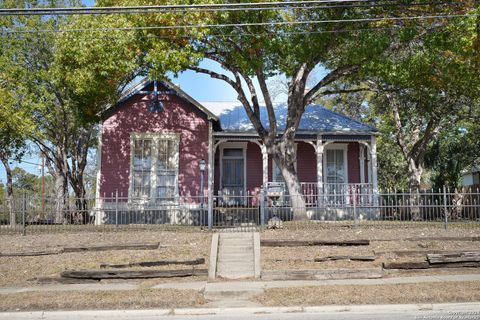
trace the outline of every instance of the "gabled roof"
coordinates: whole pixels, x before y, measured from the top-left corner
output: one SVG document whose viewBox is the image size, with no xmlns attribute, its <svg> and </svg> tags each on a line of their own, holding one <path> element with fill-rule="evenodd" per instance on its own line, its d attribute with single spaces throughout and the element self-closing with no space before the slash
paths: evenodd
<svg viewBox="0 0 480 320">
<path fill-rule="evenodd" d="M 209 120 L 212 120 L 217 123 L 219 122 L 219 118 L 214 114 L 180 88 L 169 81 L 165 80 L 159 80 L 158 83 L 166 88 L 175 92 L 177 96 L 193 105 L 197 108 L 207 116 Z M 142 91 L 147 87 L 153 84 L 154 80 L 151 80 L 147 78 L 144 78 L 137 84 L 133 86 L 124 92 L 119 100 L 115 105 L 108 109 L 103 113 L 103 117 L 105 118 L 109 116 L 124 105 L 124 103 L 137 94 Z"/>
<path fill-rule="evenodd" d="M 372 134 L 379 131 L 374 127 L 325 108 L 319 105 L 308 105 L 300 121 L 299 132 L 320 133 L 367 134 Z M 222 128 L 225 132 L 253 132 L 255 131 L 249 119 L 243 106 L 238 102 L 203 102 L 202 104 L 219 117 Z M 275 107 L 275 112 L 277 119 L 277 124 L 280 130 L 284 129 L 288 108 L 286 104 L 280 104 Z M 262 123 L 267 127 L 269 126 L 268 115 L 265 107 L 261 107 L 260 113 Z"/>
</svg>

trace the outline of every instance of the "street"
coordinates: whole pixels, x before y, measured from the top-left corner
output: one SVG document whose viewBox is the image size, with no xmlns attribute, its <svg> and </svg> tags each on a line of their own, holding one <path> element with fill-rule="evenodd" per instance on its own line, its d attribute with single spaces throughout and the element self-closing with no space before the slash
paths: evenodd
<svg viewBox="0 0 480 320">
<path fill-rule="evenodd" d="M 29 320 L 33 319 L 44 320 L 101 320 L 105 319 L 128 320 L 132 319 L 145 320 L 198 320 L 202 319 L 225 320 L 250 320 L 294 320 L 298 319 L 307 320 L 319 319 L 338 320 L 419 320 L 480 320 L 480 303 L 461 303 L 459 304 L 415 305 L 373 305 L 351 306 L 300 307 L 286 308 L 282 307 L 274 308 L 228 308 L 222 309 L 216 308 L 164 310 L 144 310 L 80 311 L 24 312 L 0 313 L 0 319 L 17 320 Z"/>
</svg>

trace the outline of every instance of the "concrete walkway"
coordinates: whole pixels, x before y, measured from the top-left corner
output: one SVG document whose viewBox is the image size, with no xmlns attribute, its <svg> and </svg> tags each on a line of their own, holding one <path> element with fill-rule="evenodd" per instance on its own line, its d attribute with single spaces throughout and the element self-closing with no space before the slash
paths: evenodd
<svg viewBox="0 0 480 320">
<path fill-rule="evenodd" d="M 473 320 L 479 319 L 480 311 L 480 302 L 470 303 L 428 304 L 384 305 L 345 305 L 301 307 L 303 306 L 289 307 L 231 308 L 207 308 L 173 309 L 129 310 L 92 310 L 58 311 L 10 312 L 0 313 L 0 319 L 11 320 L 62 320 L 66 319 L 75 320 L 88 320 L 92 319 L 101 320 L 105 319 L 128 320 L 136 319 L 147 320 L 173 319 L 184 320 L 201 320 L 205 319 L 226 320 L 295 320 L 299 319 L 306 320 L 328 319 L 335 320 L 355 319 L 370 320 L 381 320 L 385 319 L 400 320 L 423 319 L 454 319 Z"/>
<path fill-rule="evenodd" d="M 186 282 L 173 282 L 160 284 L 150 287 L 154 289 L 162 289 L 195 290 L 207 293 L 226 292 L 260 292 L 267 289 L 274 288 L 300 287 L 309 286 L 361 285 L 380 285 L 395 284 L 447 282 L 480 281 L 480 274 L 463 274 L 459 275 L 445 275 L 404 277 L 369 279 L 322 280 L 300 280 L 278 281 L 233 281 L 211 282 L 204 281 Z M 64 291 L 97 291 L 134 290 L 142 288 L 138 283 L 90 283 L 88 284 L 65 284 L 41 285 L 26 287 L 8 287 L 0 288 L 0 294 L 18 293 L 25 292 Z"/>
</svg>

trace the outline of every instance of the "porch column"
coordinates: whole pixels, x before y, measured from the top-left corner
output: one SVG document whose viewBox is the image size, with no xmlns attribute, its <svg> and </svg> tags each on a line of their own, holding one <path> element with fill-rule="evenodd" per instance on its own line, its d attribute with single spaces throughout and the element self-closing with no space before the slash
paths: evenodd
<svg viewBox="0 0 480 320">
<path fill-rule="evenodd" d="M 214 151 L 212 123 L 209 121 L 208 144 L 208 180 L 207 184 L 208 188 L 208 229 L 212 231 L 213 225 L 213 177 L 214 159 L 213 155 Z"/>
<path fill-rule="evenodd" d="M 360 173 L 360 183 L 365 183 L 365 147 L 363 144 L 359 143 L 359 155 Z"/>
<path fill-rule="evenodd" d="M 317 191 L 320 201 L 320 195 L 324 194 L 323 193 L 323 158 L 324 146 L 322 140 L 322 136 L 318 134 L 317 139 L 316 145 L 315 152 L 316 150 L 317 170 Z"/>
<path fill-rule="evenodd" d="M 377 206 L 378 204 L 378 187 L 377 166 L 377 154 L 376 137 L 372 135 L 371 138 L 371 164 L 372 180 L 371 182 L 373 187 L 374 201 L 374 205 Z"/>
<path fill-rule="evenodd" d="M 268 155 L 266 146 L 263 144 L 261 145 L 262 159 L 262 178 L 263 188 L 266 188 L 266 186 L 268 182 Z"/>
</svg>

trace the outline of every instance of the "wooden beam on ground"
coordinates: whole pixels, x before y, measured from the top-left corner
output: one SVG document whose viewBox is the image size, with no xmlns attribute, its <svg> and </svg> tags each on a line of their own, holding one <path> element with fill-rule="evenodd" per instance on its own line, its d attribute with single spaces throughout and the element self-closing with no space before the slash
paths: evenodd
<svg viewBox="0 0 480 320">
<path fill-rule="evenodd" d="M 338 241 L 316 240 L 261 240 L 261 246 L 268 247 L 285 247 L 308 246 L 362 246 L 371 244 L 369 240 L 346 240 Z"/>
<path fill-rule="evenodd" d="M 340 260 L 359 261 L 373 261 L 375 260 L 375 256 L 350 256 L 346 255 L 348 256 L 329 256 L 325 257 L 317 258 L 314 259 L 314 262 L 320 262 L 333 261 Z"/>
<path fill-rule="evenodd" d="M 54 250 L 37 251 L 31 252 L 26 252 L 6 253 L 0 253 L 0 256 L 3 257 L 11 257 L 32 256 L 36 256 L 53 255 L 57 255 L 62 253 L 63 251 L 63 249 L 58 249 Z"/>
<path fill-rule="evenodd" d="M 141 243 L 119 244 L 104 245 L 90 246 L 66 247 L 62 250 L 65 252 L 74 252 L 95 251 L 99 251 L 122 250 L 154 250 L 159 248 L 159 241 L 154 243 Z"/>
<path fill-rule="evenodd" d="M 38 284 L 74 284 L 93 283 L 97 283 L 101 280 L 97 279 L 85 279 L 57 277 L 36 277 L 38 278 L 30 279 Z"/>
<path fill-rule="evenodd" d="M 449 268 L 459 268 L 468 267 L 470 268 L 474 267 L 476 268 L 480 267 L 480 262 L 461 262 L 441 263 L 431 264 L 426 261 L 422 262 L 408 262 L 388 263 L 384 263 L 383 266 L 384 269 L 426 269 Z"/>
<path fill-rule="evenodd" d="M 409 238 L 405 238 L 385 239 L 372 239 L 372 241 L 480 241 L 480 237 L 411 237 Z"/>
<path fill-rule="evenodd" d="M 116 269 L 102 270 L 77 270 L 65 271 L 61 273 L 61 277 L 83 279 L 132 279 L 155 278 L 185 277 L 190 276 L 208 276 L 208 269 L 196 269 L 174 270 L 134 270 Z"/>
<path fill-rule="evenodd" d="M 318 280 L 341 279 L 371 279 L 383 277 L 383 271 L 379 268 L 362 269 L 356 268 L 354 269 L 327 269 L 323 270 L 319 269 L 315 270 L 276 270 L 262 271 L 261 276 L 262 280 Z"/>
<path fill-rule="evenodd" d="M 399 257 L 412 256 L 416 256 L 421 255 L 425 256 L 428 254 L 451 254 L 458 253 L 458 250 L 430 250 L 426 249 L 428 250 L 404 250 L 378 251 L 374 251 L 375 256 L 381 256 L 391 254 L 393 254 Z M 469 252 L 478 252 L 480 255 L 480 251 L 469 250 Z"/>
<path fill-rule="evenodd" d="M 141 267 L 150 267 L 154 266 L 175 265 L 199 265 L 205 263 L 205 258 L 198 258 L 194 260 L 167 260 L 151 261 L 137 262 L 133 262 L 125 264 L 114 264 L 104 263 L 100 265 L 100 268 L 118 268 Z"/>
<path fill-rule="evenodd" d="M 383 263 L 383 269 L 426 269 L 430 268 L 430 266 L 428 262 L 424 261 L 422 262 L 401 262 Z"/>
<path fill-rule="evenodd" d="M 452 263 L 475 262 L 480 262 L 480 252 L 454 252 L 456 253 L 440 254 L 427 254 L 427 259 L 430 264 L 437 264 Z"/>
</svg>

